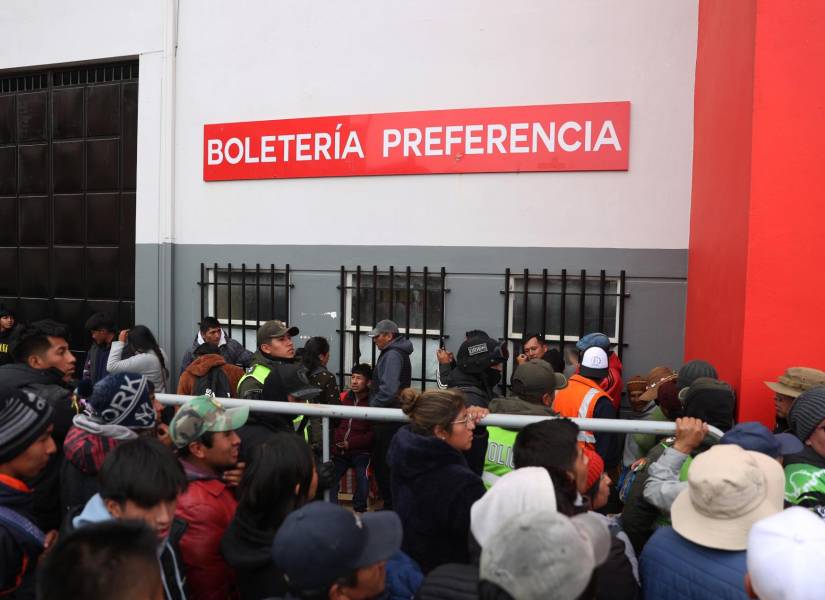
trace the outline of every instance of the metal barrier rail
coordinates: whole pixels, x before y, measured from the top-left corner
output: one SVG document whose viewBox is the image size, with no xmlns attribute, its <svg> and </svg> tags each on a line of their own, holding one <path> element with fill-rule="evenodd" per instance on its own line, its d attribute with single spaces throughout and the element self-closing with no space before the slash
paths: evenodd
<svg viewBox="0 0 825 600">
<path fill-rule="evenodd" d="M 264 400 L 243 400 L 220 397 L 219 402 L 227 408 L 248 406 L 252 412 L 257 412 L 322 417 L 323 427 L 323 461 L 329 460 L 329 419 L 354 418 L 376 421 L 409 422 L 408 417 L 399 409 L 314 404 L 270 401 Z M 662 435 L 674 435 L 676 429 L 675 422 L 646 421 L 617 419 L 597 419 L 575 418 L 571 419 L 582 429 L 595 432 L 608 433 L 636 433 Z M 498 426 L 513 429 L 520 429 L 532 423 L 558 417 L 549 417 L 497 414 L 491 414 L 480 421 L 480 425 Z M 190 396 L 167 394 L 156 394 L 157 399 L 164 405 L 180 405 L 195 396 Z M 717 440 L 724 434 L 717 428 L 709 426 L 709 436 Z"/>
</svg>

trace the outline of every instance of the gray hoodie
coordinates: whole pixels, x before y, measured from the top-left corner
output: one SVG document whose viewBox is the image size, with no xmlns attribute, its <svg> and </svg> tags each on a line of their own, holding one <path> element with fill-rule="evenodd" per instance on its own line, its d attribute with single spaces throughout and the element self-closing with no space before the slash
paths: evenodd
<svg viewBox="0 0 825 600">
<path fill-rule="evenodd" d="M 407 338 L 400 336 L 392 340 L 388 346 L 383 349 L 376 363 L 372 378 L 372 386 L 370 396 L 370 407 L 392 407 L 397 406 L 397 398 L 402 385 L 410 385 L 409 381 L 401 381 L 406 370 L 407 378 L 411 377 L 410 355 L 413 351 L 413 345 Z"/>
</svg>

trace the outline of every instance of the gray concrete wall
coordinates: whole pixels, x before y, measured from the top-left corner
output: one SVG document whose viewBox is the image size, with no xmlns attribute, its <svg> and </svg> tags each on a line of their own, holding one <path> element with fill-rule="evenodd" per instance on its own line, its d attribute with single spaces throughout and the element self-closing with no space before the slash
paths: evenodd
<svg viewBox="0 0 825 600">
<path fill-rule="evenodd" d="M 136 320 L 160 331 L 161 342 L 177 364 L 193 338 L 200 315 L 199 277 L 201 263 L 274 264 L 280 268 L 288 262 L 293 270 L 290 303 L 290 322 L 301 329 L 301 336 L 321 335 L 331 339 L 332 351 L 330 366 L 334 372 L 338 367 L 338 333 L 340 304 L 338 288 L 340 265 L 403 269 L 408 265 L 420 270 L 424 265 L 434 271 L 446 267 L 448 293 L 446 298 L 445 325 L 449 348 L 456 349 L 467 329 L 482 328 L 494 336 L 503 336 L 504 272 L 508 266 L 515 272 L 527 268 L 536 273 L 547 267 L 552 275 L 564 268 L 576 273 L 583 268 L 596 275 L 602 267 L 610 276 L 626 270 L 626 287 L 630 297 L 625 300 L 624 337 L 626 344 L 623 353 L 626 375 L 641 373 L 663 363 L 677 368 L 682 362 L 686 292 L 687 250 L 678 250 L 430 247 L 391 246 L 381 247 L 345 246 L 261 246 L 175 245 L 172 255 L 173 300 L 167 309 L 159 295 L 163 254 L 158 246 L 144 244 L 137 247 L 136 284 Z M 173 323 L 168 335 L 160 325 L 164 321 Z M 161 312 L 172 311 L 164 320 Z"/>
</svg>

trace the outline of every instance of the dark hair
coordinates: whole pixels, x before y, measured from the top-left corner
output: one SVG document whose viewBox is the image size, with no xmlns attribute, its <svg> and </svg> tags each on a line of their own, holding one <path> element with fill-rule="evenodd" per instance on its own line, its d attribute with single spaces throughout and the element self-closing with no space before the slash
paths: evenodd
<svg viewBox="0 0 825 600">
<path fill-rule="evenodd" d="M 199 326 L 200 333 L 206 333 L 209 329 L 220 328 L 221 326 L 219 320 L 214 317 L 208 316 L 203 318 Z"/>
<path fill-rule="evenodd" d="M 532 333 L 525 335 L 522 339 L 522 347 L 528 343 L 531 339 L 536 338 L 538 343 L 546 345 L 548 343 L 544 336 L 540 333 Z"/>
<path fill-rule="evenodd" d="M 351 374 L 359 374 L 370 380 L 372 379 L 372 366 L 366 363 L 362 363 L 354 366 L 351 371 Z"/>
<path fill-rule="evenodd" d="M 37 570 L 37 598 L 43 600 L 62 600 L 68 598 L 107 598 L 136 599 L 149 597 L 147 585 L 161 585 L 160 572 L 157 557 L 157 538 L 143 522 L 123 520 L 110 520 L 85 526 L 60 539 L 53 550 L 40 565 Z"/>
<path fill-rule="evenodd" d="M 208 343 L 203 343 L 198 346 L 195 350 L 193 354 L 195 356 L 202 356 L 212 354 L 221 354 L 220 349 L 217 345 Z"/>
<path fill-rule="evenodd" d="M 172 501 L 187 488 L 187 480 L 182 467 L 172 451 L 155 438 L 140 438 L 120 443 L 106 456 L 98 476 L 101 497 L 120 503 L 130 500 L 145 509 L 158 505 L 161 501 Z"/>
<path fill-rule="evenodd" d="M 513 447 L 514 463 L 516 469 L 528 466 L 551 467 L 568 472 L 573 472 L 578 454 L 577 438 L 579 430 L 578 426 L 571 420 L 562 418 L 543 420 L 526 426 L 518 433 Z"/>
<path fill-rule="evenodd" d="M 305 344 L 300 359 L 302 364 L 306 367 L 308 374 L 312 374 L 321 364 L 320 356 L 329 353 L 330 347 L 328 340 L 323 337 L 311 337 Z"/>
<path fill-rule="evenodd" d="M 308 496 L 313 475 L 314 463 L 312 452 L 308 444 L 300 436 L 284 431 L 273 434 L 266 442 L 255 448 L 249 465 L 246 469 L 240 485 L 239 494 L 240 498 L 236 514 L 249 525 L 260 531 L 275 533 L 289 514 L 313 499 Z M 299 490 L 298 494 L 294 493 L 297 484 Z"/>
<path fill-rule="evenodd" d="M 19 332 L 12 342 L 12 355 L 17 362 L 26 362 L 31 355 L 39 355 L 49 350 L 51 343 L 48 338 L 51 337 L 69 340 L 68 328 L 64 325 L 50 319 L 45 319 L 33 323 Z"/>
<path fill-rule="evenodd" d="M 212 448 L 214 440 L 214 432 L 207 431 L 195 440 L 192 442 L 198 442 L 207 448 Z M 189 449 L 189 444 L 184 446 L 175 450 L 175 454 L 180 458 L 184 459 L 192 455 Z"/>
<path fill-rule="evenodd" d="M 168 379 L 169 375 L 164 358 L 156 339 L 150 329 L 143 325 L 137 325 L 128 331 L 128 346 L 136 353 L 147 353 L 151 351 L 156 355 L 160 363 L 164 380 Z"/>
<path fill-rule="evenodd" d="M 423 435 L 433 435 L 433 429 L 437 426 L 441 426 L 447 432 L 452 432 L 452 423 L 465 406 L 463 394 L 457 390 L 447 390 L 433 389 L 422 392 L 412 388 L 407 388 L 401 391 L 400 397 L 402 410 L 411 420 L 411 427 L 414 432 Z"/>
<path fill-rule="evenodd" d="M 112 333 L 116 333 L 116 326 L 114 321 L 106 312 L 98 312 L 90 316 L 85 323 L 84 328 L 90 332 L 98 330 L 105 330 Z"/>
</svg>

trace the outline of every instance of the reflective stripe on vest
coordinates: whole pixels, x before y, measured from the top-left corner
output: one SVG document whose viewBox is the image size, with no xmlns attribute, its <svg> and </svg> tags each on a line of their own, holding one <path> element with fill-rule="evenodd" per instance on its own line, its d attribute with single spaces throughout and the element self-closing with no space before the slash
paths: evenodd
<svg viewBox="0 0 825 600">
<path fill-rule="evenodd" d="M 578 418 L 587 418 L 590 413 L 591 415 L 590 409 L 591 405 L 601 390 L 592 387 L 584 396 L 580 405 L 578 413 Z M 592 444 L 596 443 L 594 432 L 580 430 L 577 439 L 582 442 Z"/>
<path fill-rule="evenodd" d="M 246 373 L 240 378 L 236 391 L 240 390 L 241 386 L 246 379 L 250 378 L 254 379 L 263 386 L 271 370 L 270 368 L 260 364 L 256 364 L 252 369 L 247 369 Z"/>
<path fill-rule="evenodd" d="M 513 448 L 518 431 L 492 426 L 487 427 L 489 437 L 482 478 L 485 485 L 488 489 L 494 484 L 496 480 L 514 469 Z"/>
</svg>

